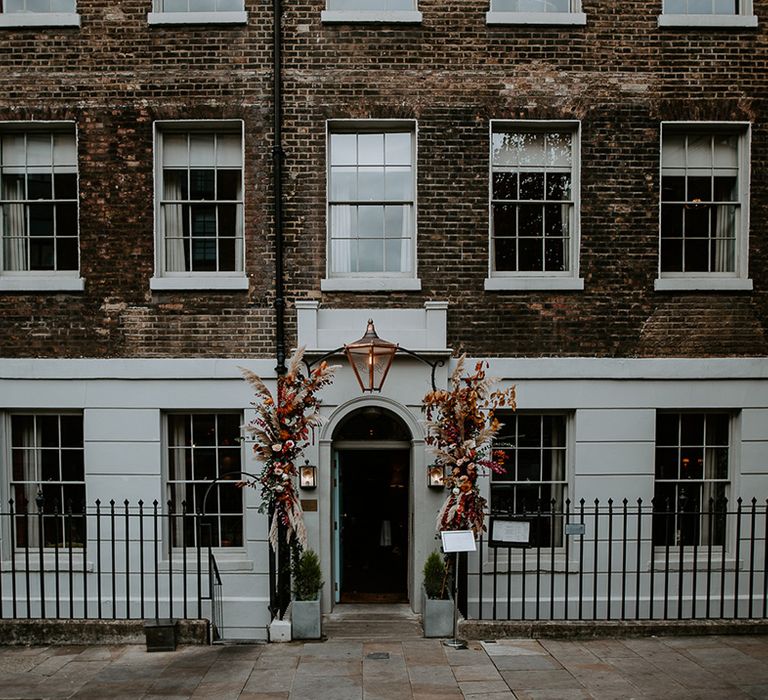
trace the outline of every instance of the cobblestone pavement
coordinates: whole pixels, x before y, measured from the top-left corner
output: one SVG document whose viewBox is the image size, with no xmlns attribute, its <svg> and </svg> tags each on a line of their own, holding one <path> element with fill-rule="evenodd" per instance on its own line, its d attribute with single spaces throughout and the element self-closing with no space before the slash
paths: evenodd
<svg viewBox="0 0 768 700">
<path fill-rule="evenodd" d="M 471 643 L 468 650 L 446 649 L 438 640 L 379 641 L 373 642 L 340 640 L 276 645 L 243 645 L 181 648 L 175 652 L 147 653 L 142 646 L 84 647 L 0 647 L 0 698 L 123 698 L 176 700 L 205 697 L 217 700 L 444 700 L 483 700 L 601 698 L 768 698 L 768 636 L 714 636 L 710 637 L 669 637 L 595 641 L 511 640 Z"/>
</svg>

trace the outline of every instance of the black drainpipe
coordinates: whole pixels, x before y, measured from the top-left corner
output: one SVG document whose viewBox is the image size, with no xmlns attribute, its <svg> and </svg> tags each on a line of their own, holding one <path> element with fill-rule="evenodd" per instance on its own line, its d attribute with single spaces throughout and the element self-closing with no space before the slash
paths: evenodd
<svg viewBox="0 0 768 700">
<path fill-rule="evenodd" d="M 285 330 L 284 318 L 285 312 L 283 254 L 283 195 L 282 191 L 284 151 L 282 145 L 282 82 L 281 78 L 282 58 L 282 30 L 281 26 L 282 10 L 281 0 L 273 0 L 274 27 L 273 44 L 273 101 L 274 105 L 273 126 L 274 139 L 273 152 L 274 225 L 275 229 L 275 284 L 276 358 L 277 363 L 275 370 L 278 375 L 286 374 L 285 355 Z"/>
<path fill-rule="evenodd" d="M 273 179 L 275 246 L 275 300 L 276 372 L 278 376 L 286 374 L 287 369 L 285 363 L 285 309 L 284 286 L 283 193 L 282 191 L 284 151 L 282 145 L 282 25 L 282 0 L 273 0 L 273 131 L 274 135 L 273 150 Z M 290 599 L 290 557 L 286 539 L 285 525 L 279 521 L 277 552 L 269 548 L 269 554 L 271 614 L 282 619 Z M 274 511 L 270 507 L 270 521 Z"/>
</svg>

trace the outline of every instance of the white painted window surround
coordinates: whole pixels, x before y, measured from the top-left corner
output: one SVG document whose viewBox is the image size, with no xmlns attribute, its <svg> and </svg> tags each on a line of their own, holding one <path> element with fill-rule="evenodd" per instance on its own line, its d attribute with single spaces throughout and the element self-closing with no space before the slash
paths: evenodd
<svg viewBox="0 0 768 700">
<path fill-rule="evenodd" d="M 552 25 L 586 25 L 586 14 L 582 12 L 581 0 L 491 0 L 490 11 L 486 13 L 486 24 Z"/>
<path fill-rule="evenodd" d="M 151 12 L 147 14 L 147 20 L 149 25 L 178 25 L 201 24 L 247 24 L 248 18 L 247 12 L 243 11 L 233 11 L 231 12 Z"/>
<path fill-rule="evenodd" d="M 80 15 L 74 12 L 0 12 L 0 28 L 27 27 L 81 27 Z"/>
<path fill-rule="evenodd" d="M 79 252 L 77 132 L 75 122 L 7 122 L 0 124 L 0 219 L 0 240 L 5 241 L 0 253 L 0 291 L 81 292 L 84 288 L 84 281 L 79 274 Z"/>
<path fill-rule="evenodd" d="M 416 154 L 417 129 L 414 120 L 369 120 L 329 120 L 327 127 L 327 275 L 321 282 L 321 291 L 417 291 L 421 289 L 421 282 L 416 276 Z"/>
<path fill-rule="evenodd" d="M 662 14 L 658 18 L 658 27 L 727 28 L 753 28 L 758 26 L 757 17 L 754 13 L 752 0 L 663 0 Z"/>
<path fill-rule="evenodd" d="M 587 17 L 585 13 L 579 12 L 564 12 L 560 13 L 538 12 L 500 12 L 490 11 L 486 13 L 486 24 L 507 25 L 515 24 L 526 25 L 564 25 L 583 26 L 587 24 Z"/>
<path fill-rule="evenodd" d="M 584 280 L 579 275 L 580 197 L 580 125 L 579 121 L 491 120 L 490 125 L 489 194 L 489 272 L 484 284 L 485 291 L 523 290 L 546 290 L 579 291 L 584 289 Z M 546 229 L 547 236 L 540 235 Z"/>
<path fill-rule="evenodd" d="M 321 13 L 321 21 L 324 23 L 394 23 L 417 24 L 422 22 L 422 12 L 415 10 L 323 10 Z"/>
<path fill-rule="evenodd" d="M 249 283 L 244 271 L 243 169 L 244 126 L 242 120 L 198 120 L 194 121 L 155 121 L 155 223 L 156 271 L 150 282 L 151 290 L 248 290 Z"/>
<path fill-rule="evenodd" d="M 659 215 L 660 229 L 659 272 L 653 288 L 657 291 L 752 291 L 753 283 L 748 274 L 749 197 L 750 189 L 750 124 L 746 122 L 662 122 L 661 127 L 660 152 L 660 181 L 662 185 Z M 686 247 L 707 244 L 710 260 L 706 265 L 688 256 L 697 249 Z M 684 246 L 682 252 L 672 247 L 678 242 Z M 684 235 L 678 239 L 673 234 L 679 228 Z M 684 269 L 692 262 L 690 272 Z M 679 263 L 670 262 L 680 258 Z"/>
</svg>

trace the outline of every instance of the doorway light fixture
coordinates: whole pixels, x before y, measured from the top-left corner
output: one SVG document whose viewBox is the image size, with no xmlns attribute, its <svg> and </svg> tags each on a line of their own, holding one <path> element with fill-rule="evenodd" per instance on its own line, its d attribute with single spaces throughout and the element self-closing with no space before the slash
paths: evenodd
<svg viewBox="0 0 768 700">
<path fill-rule="evenodd" d="M 445 364 L 444 360 L 430 361 L 418 353 L 386 340 L 380 338 L 375 331 L 373 320 L 369 318 L 364 335 L 358 340 L 344 345 L 324 354 L 311 362 L 303 359 L 308 369 L 329 357 L 343 353 L 347 358 L 353 370 L 361 390 L 365 393 L 380 392 L 392 364 L 394 357 L 398 352 L 407 354 L 419 360 L 431 368 L 431 378 L 432 390 L 436 389 L 435 376 L 436 368 Z"/>
<path fill-rule="evenodd" d="M 302 489 L 308 490 L 315 489 L 317 485 L 316 481 L 317 467 L 309 463 L 309 460 L 305 460 L 305 464 L 299 467 L 299 484 Z"/>
<path fill-rule="evenodd" d="M 441 465 L 433 464 L 427 468 L 427 484 L 429 488 L 442 489 L 444 486 L 444 469 Z"/>
</svg>

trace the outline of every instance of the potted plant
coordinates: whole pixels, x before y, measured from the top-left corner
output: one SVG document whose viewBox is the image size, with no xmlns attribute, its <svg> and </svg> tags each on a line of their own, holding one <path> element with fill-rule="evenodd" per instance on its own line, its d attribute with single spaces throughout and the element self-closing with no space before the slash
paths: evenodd
<svg viewBox="0 0 768 700">
<path fill-rule="evenodd" d="M 433 551 L 426 559 L 423 570 L 423 613 L 422 618 L 425 637 L 450 637 L 453 633 L 453 617 L 454 613 L 453 602 L 449 595 L 448 568 L 444 559 L 437 551 Z"/>
<path fill-rule="evenodd" d="M 322 634 L 320 601 L 319 594 L 323 584 L 319 559 L 316 553 L 309 549 L 301 552 L 294 560 L 292 569 L 293 579 L 293 599 L 291 607 L 292 638 L 297 639 L 319 639 Z"/>
</svg>

